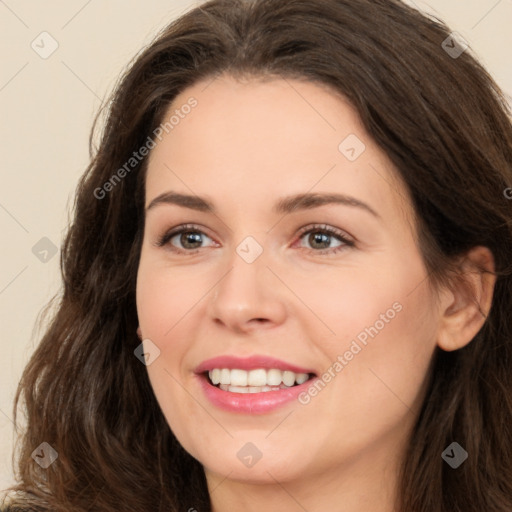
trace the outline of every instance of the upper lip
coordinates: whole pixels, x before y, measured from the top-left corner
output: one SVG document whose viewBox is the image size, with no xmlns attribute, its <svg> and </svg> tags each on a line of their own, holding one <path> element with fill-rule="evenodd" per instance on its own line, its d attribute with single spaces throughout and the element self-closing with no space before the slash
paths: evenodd
<svg viewBox="0 0 512 512">
<path fill-rule="evenodd" d="M 212 370 L 216 368 L 221 369 L 225 368 L 232 369 L 241 369 L 247 371 L 260 368 L 271 369 L 278 369 L 282 371 L 291 371 L 295 373 L 315 373 L 313 370 L 295 365 L 279 359 L 263 355 L 254 355 L 249 357 L 243 358 L 231 355 L 223 355 L 203 361 L 195 370 L 195 373 L 199 374 Z"/>
</svg>

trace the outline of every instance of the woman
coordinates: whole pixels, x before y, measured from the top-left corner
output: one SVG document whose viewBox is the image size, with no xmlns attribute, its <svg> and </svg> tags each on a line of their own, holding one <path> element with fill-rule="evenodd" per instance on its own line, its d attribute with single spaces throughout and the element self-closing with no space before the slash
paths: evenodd
<svg viewBox="0 0 512 512">
<path fill-rule="evenodd" d="M 512 132 L 509 107 L 497 85 L 445 25 L 393 0 L 212 0 L 172 23 L 135 61 L 116 89 L 98 150 L 78 186 L 74 220 L 61 253 L 64 288 L 57 311 L 21 380 L 18 397 L 26 407 L 28 426 L 22 438 L 15 506 L 38 511 L 137 511 L 324 510 L 401 512 L 504 511 L 512 510 L 512 381 L 511 268 L 512 240 Z"/>
</svg>

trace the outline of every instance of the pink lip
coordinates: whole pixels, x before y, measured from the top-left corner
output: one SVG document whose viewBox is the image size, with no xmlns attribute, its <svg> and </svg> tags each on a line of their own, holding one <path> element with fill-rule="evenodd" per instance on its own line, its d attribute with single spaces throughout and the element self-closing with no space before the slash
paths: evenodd
<svg viewBox="0 0 512 512">
<path fill-rule="evenodd" d="M 303 392 L 313 383 L 315 379 L 310 379 L 302 384 L 285 389 L 256 393 L 237 393 L 224 391 L 210 383 L 205 373 L 215 368 L 241 369 L 246 371 L 259 368 L 286 370 L 298 373 L 316 373 L 309 369 L 299 367 L 271 357 L 257 355 L 246 358 L 240 358 L 233 356 L 220 356 L 203 362 L 195 370 L 201 386 L 208 400 L 214 405 L 225 410 L 232 412 L 254 414 L 264 414 L 293 401 L 298 399 L 299 394 Z"/>
<path fill-rule="evenodd" d="M 232 412 L 254 414 L 264 414 L 288 403 L 298 399 L 299 394 L 305 391 L 316 379 L 316 377 L 307 381 L 302 384 L 285 389 L 256 393 L 239 393 L 224 391 L 211 384 L 205 373 L 198 376 L 202 388 L 208 400 L 214 405 L 225 410 Z"/>
<path fill-rule="evenodd" d="M 240 369 L 248 371 L 254 369 L 262 368 L 269 369 L 278 369 L 282 371 L 291 371 L 295 373 L 316 373 L 312 370 L 299 367 L 278 359 L 262 355 L 256 355 L 245 358 L 241 358 L 234 356 L 227 355 L 213 358 L 203 362 L 196 368 L 195 373 L 203 373 L 217 368 Z"/>
</svg>

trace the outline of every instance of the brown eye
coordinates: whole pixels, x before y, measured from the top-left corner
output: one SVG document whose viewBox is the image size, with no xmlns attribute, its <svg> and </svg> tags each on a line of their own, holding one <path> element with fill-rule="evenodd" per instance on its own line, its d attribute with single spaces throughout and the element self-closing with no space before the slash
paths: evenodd
<svg viewBox="0 0 512 512">
<path fill-rule="evenodd" d="M 325 249 L 329 248 L 332 237 L 331 235 L 316 231 L 318 232 L 310 232 L 308 236 L 308 241 L 312 248 L 317 249 Z"/>
<path fill-rule="evenodd" d="M 179 241 L 183 248 L 188 249 L 194 249 L 198 248 L 197 244 L 201 244 L 202 241 L 201 236 L 203 235 L 197 232 L 187 231 L 189 232 L 182 232 L 179 236 Z"/>
<path fill-rule="evenodd" d="M 209 241 L 214 241 L 202 231 L 194 226 L 181 226 L 165 233 L 157 242 L 156 245 L 160 247 L 164 246 L 168 246 L 171 251 L 192 253 L 202 248 L 201 243 L 205 242 L 204 238 L 211 240 Z"/>
<path fill-rule="evenodd" d="M 354 241 L 350 239 L 342 232 L 328 226 L 314 226 L 306 230 L 303 230 L 300 236 L 302 242 L 301 247 L 308 249 L 312 252 L 319 254 L 330 253 L 335 253 L 341 250 L 354 246 Z M 304 246 L 305 241 L 310 247 Z M 335 243 L 338 245 L 330 245 Z"/>
</svg>

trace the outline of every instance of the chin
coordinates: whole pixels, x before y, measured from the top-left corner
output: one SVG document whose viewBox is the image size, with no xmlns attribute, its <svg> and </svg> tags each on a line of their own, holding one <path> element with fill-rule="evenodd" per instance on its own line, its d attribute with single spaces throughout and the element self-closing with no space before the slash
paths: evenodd
<svg viewBox="0 0 512 512">
<path fill-rule="evenodd" d="M 249 442 L 235 443 L 237 448 L 225 447 L 209 452 L 203 456 L 194 456 L 203 466 L 207 472 L 214 473 L 230 479 L 246 483 L 261 484 L 281 482 L 292 480 L 307 472 L 305 461 L 295 460 L 288 451 L 283 451 L 282 446 L 272 446 L 267 442 L 267 447 L 256 448 L 256 444 Z M 289 448 L 295 454 L 301 454 L 300 450 Z"/>
</svg>

